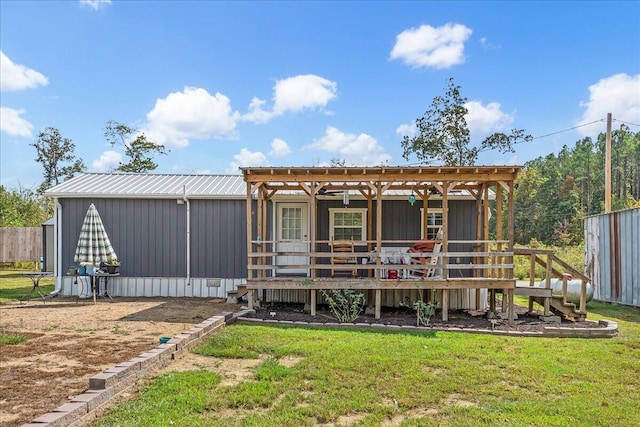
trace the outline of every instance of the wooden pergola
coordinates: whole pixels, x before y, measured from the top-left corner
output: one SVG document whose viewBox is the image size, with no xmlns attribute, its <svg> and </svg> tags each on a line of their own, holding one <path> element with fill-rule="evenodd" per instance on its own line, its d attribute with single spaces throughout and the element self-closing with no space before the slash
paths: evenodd
<svg viewBox="0 0 640 427">
<path fill-rule="evenodd" d="M 448 319 L 448 292 L 452 289 L 488 289 L 490 294 L 490 310 L 495 311 L 495 292 L 500 289 L 507 298 L 508 319 L 513 319 L 513 298 L 515 283 L 513 271 L 514 219 L 514 183 L 521 166 L 472 166 L 467 167 L 247 167 L 241 169 L 247 186 L 246 208 L 247 212 L 248 289 L 306 289 L 310 292 L 311 312 L 315 315 L 316 293 L 318 289 L 353 289 L 372 290 L 374 294 L 376 319 L 380 317 L 381 291 L 392 289 L 436 289 L 442 292 L 442 320 Z M 400 265 L 385 265 L 380 255 L 385 244 L 409 243 L 383 240 L 382 207 L 389 194 L 400 194 L 404 191 L 422 202 L 425 228 L 430 198 L 441 198 L 443 217 L 442 249 L 436 266 L 443 273 L 438 277 L 419 279 L 402 277 L 391 279 L 383 278 L 383 269 L 407 267 Z M 368 211 L 376 214 L 367 216 L 367 235 L 376 237 L 361 242 L 368 250 L 357 254 L 375 261 L 357 268 L 367 271 L 366 277 L 350 278 L 321 277 L 319 272 L 330 267 L 318 261 L 333 255 L 320 249 L 329 242 L 317 237 L 318 200 L 324 193 L 340 191 L 358 195 L 366 200 Z M 289 266 L 275 265 L 279 255 L 288 255 L 277 251 L 277 238 L 269 239 L 268 202 L 282 196 L 294 194 L 304 197 L 309 206 L 309 233 L 307 240 L 309 251 L 303 254 L 309 263 L 295 266 L 308 270 L 307 278 L 279 276 L 273 273 L 275 269 Z M 476 212 L 475 236 L 467 240 L 450 240 L 448 230 L 449 199 L 452 193 L 461 194 L 475 200 Z M 489 237 L 489 201 L 495 199 L 496 224 L 495 239 Z M 473 251 L 459 252 L 450 250 L 454 243 L 473 245 Z M 470 271 L 463 277 L 449 277 L 452 268 Z M 463 265 L 450 263 L 459 257 L 471 258 L 474 262 Z M 254 292 L 249 292 L 249 308 L 253 305 Z M 479 292 L 476 292 L 476 301 L 479 306 Z"/>
</svg>

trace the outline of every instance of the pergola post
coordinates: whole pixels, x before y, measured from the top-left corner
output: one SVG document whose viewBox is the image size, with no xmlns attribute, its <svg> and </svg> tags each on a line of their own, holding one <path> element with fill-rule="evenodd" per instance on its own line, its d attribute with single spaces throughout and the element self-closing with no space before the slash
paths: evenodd
<svg viewBox="0 0 640 427">
<path fill-rule="evenodd" d="M 377 184 L 376 199 L 376 250 L 379 255 L 382 253 L 382 182 L 378 180 Z M 376 289 L 375 296 L 375 318 L 380 320 L 381 314 L 381 290 Z M 377 256 L 377 270 L 379 275 L 381 275 L 381 257 Z"/>
<path fill-rule="evenodd" d="M 508 251 L 513 253 L 514 249 L 514 207 L 515 187 L 513 179 L 508 183 L 508 233 Z M 514 290 L 513 288 L 509 290 L 509 311 L 508 315 L 509 319 L 509 325 L 513 326 L 514 322 Z M 508 272 L 507 277 L 509 279 L 513 279 L 513 267 Z M 512 254 L 509 258 L 509 263 L 513 264 L 514 258 Z"/>
<path fill-rule="evenodd" d="M 251 196 L 252 192 L 252 183 L 247 181 L 247 195 L 246 199 L 247 221 L 247 249 L 248 253 L 247 264 L 248 270 L 247 268 L 248 280 L 251 280 L 253 277 L 253 270 L 249 267 L 251 267 L 253 263 L 253 258 L 250 256 L 253 255 L 252 234 L 252 200 Z M 252 291 L 248 291 L 248 308 L 253 310 L 253 304 Z"/>
<path fill-rule="evenodd" d="M 445 254 L 448 250 L 448 198 L 449 182 L 446 181 L 442 183 L 442 206 L 443 228 L 443 236 L 442 249 Z M 442 291 L 442 321 L 448 321 L 449 291 L 446 287 Z M 448 271 L 446 267 L 441 268 L 443 280 L 448 280 Z M 448 257 L 443 256 L 441 260 L 442 265 L 445 266 L 448 262 Z"/>
<path fill-rule="evenodd" d="M 316 271 L 315 266 L 316 260 L 313 254 L 316 250 L 316 235 L 317 213 L 316 187 L 315 182 L 311 182 L 310 187 L 310 215 L 309 238 L 309 248 L 311 253 L 310 260 L 311 269 L 310 274 L 312 281 L 316 276 Z M 316 316 L 316 307 L 317 291 L 313 288 L 310 292 L 310 312 L 311 316 Z"/>
</svg>

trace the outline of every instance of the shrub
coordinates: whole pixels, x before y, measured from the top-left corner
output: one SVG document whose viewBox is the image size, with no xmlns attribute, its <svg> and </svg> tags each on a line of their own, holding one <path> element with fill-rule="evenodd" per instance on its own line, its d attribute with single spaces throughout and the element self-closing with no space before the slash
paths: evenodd
<svg viewBox="0 0 640 427">
<path fill-rule="evenodd" d="M 353 323 L 361 313 L 364 305 L 364 294 L 355 292 L 354 290 L 348 289 L 341 290 L 334 289 L 327 291 L 321 290 L 322 294 L 327 301 L 331 312 L 337 318 L 339 322 L 344 322 Z"/>
</svg>

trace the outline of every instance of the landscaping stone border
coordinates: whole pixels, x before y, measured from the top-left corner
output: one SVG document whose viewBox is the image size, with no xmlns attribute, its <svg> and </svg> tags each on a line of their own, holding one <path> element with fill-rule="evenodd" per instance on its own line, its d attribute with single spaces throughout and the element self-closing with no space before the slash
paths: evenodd
<svg viewBox="0 0 640 427">
<path fill-rule="evenodd" d="M 70 401 L 34 419 L 29 423 L 20 427 L 63 427 L 80 426 L 91 420 L 96 419 L 98 415 L 97 410 L 104 408 L 125 391 L 134 386 L 138 380 L 147 376 L 157 369 L 166 366 L 172 361 L 180 357 L 206 337 L 236 320 L 237 316 L 247 314 L 242 311 L 236 313 L 226 312 L 211 317 L 172 338 L 164 344 L 160 344 L 154 348 L 91 377 L 89 381 L 89 388 L 82 394 L 72 397 Z"/>
<path fill-rule="evenodd" d="M 610 338 L 615 337 L 618 333 L 618 323 L 610 320 L 601 320 L 597 323 L 602 326 L 595 328 L 577 328 L 550 326 L 545 326 L 543 332 L 479 329 L 475 329 L 455 327 L 444 327 L 436 326 L 432 327 L 403 325 L 390 325 L 371 323 L 349 323 L 292 321 L 243 317 L 247 314 L 256 311 L 248 310 L 238 316 L 237 320 L 243 322 L 264 324 L 268 325 L 273 324 L 314 327 L 368 328 L 379 330 L 399 330 L 432 332 L 433 331 L 456 332 L 477 333 L 507 336 L 544 337 L 573 338 Z"/>
</svg>

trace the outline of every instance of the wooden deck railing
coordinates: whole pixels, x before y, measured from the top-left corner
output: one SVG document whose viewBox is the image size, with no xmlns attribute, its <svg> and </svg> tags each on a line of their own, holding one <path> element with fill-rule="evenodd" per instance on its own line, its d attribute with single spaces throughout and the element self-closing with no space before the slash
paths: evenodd
<svg viewBox="0 0 640 427">
<path fill-rule="evenodd" d="M 491 250 L 483 251 L 478 249 L 487 245 L 506 244 L 506 241 L 486 241 L 452 240 L 448 241 L 449 248 L 461 245 L 471 245 L 477 249 L 472 251 L 445 251 L 417 253 L 407 253 L 407 250 L 416 240 L 382 240 L 382 251 L 375 250 L 377 241 L 356 241 L 356 250 L 353 255 L 357 261 L 355 266 L 349 265 L 336 266 L 331 263 L 332 258 L 345 258 L 345 253 L 332 253 L 328 241 L 317 241 L 315 250 L 303 251 L 277 250 L 284 245 L 295 243 L 284 241 L 267 241 L 257 240 L 252 242 L 253 250 L 248 253 L 248 265 L 249 279 L 268 279 L 275 276 L 277 270 L 290 270 L 309 271 L 309 278 L 329 278 L 325 271 L 357 269 L 360 277 L 368 277 L 382 280 L 387 279 L 389 270 L 394 270 L 398 272 L 397 280 L 430 280 L 436 277 L 414 278 L 407 273 L 412 270 L 435 269 L 437 279 L 451 280 L 475 278 L 513 279 L 513 252 Z M 429 258 L 437 256 L 437 262 L 429 265 L 411 265 L 411 259 Z M 310 242 L 295 242 L 296 244 L 310 246 Z"/>
<path fill-rule="evenodd" d="M 579 307 L 577 312 L 581 314 L 586 314 L 587 283 L 591 280 L 587 276 L 577 270 L 556 256 L 553 250 L 536 249 L 526 248 L 514 248 L 514 256 L 528 256 L 530 259 L 530 286 L 535 286 L 535 266 L 537 264 L 545 268 L 545 288 L 549 289 L 551 286 L 551 279 L 554 277 L 562 280 L 562 288 L 561 292 L 563 304 L 567 304 L 567 297 L 568 293 L 567 284 L 570 276 L 575 277 L 581 281 Z M 546 314 L 549 310 L 548 303 L 546 299 L 544 309 Z"/>
</svg>

